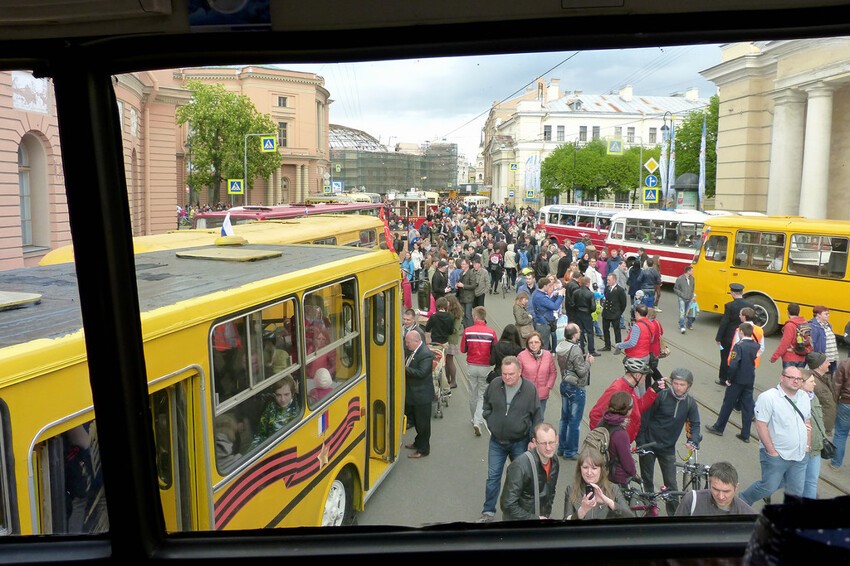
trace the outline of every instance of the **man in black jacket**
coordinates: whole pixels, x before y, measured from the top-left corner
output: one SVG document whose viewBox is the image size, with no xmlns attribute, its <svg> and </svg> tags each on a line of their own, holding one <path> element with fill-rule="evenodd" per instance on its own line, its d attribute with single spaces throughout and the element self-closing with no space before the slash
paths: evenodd
<svg viewBox="0 0 850 566">
<path fill-rule="evenodd" d="M 592 315 L 596 308 L 596 300 L 593 291 L 590 290 L 590 277 L 583 276 L 579 279 L 580 287 L 573 294 L 573 302 L 575 310 L 575 321 L 581 329 L 581 337 L 580 344 L 583 351 L 593 356 L 597 355 L 594 343 L 594 333 Z"/>
<path fill-rule="evenodd" d="M 543 422 L 534 426 L 533 447 L 522 456 L 516 459 L 508 466 L 501 498 L 501 507 L 504 520 L 527 520 L 550 519 L 559 471 L 559 462 L 555 455 L 558 443 L 558 435 L 551 424 Z"/>
<path fill-rule="evenodd" d="M 431 292 L 434 298 L 435 302 L 441 297 L 445 296 L 448 285 L 448 263 L 444 260 L 440 260 L 435 271 L 431 281 Z"/>
<path fill-rule="evenodd" d="M 610 330 L 612 326 L 613 328 L 615 343 L 621 343 L 621 335 L 620 320 L 627 306 L 627 297 L 624 289 L 617 284 L 617 276 L 613 273 L 609 273 L 607 279 L 604 294 L 602 317 L 604 340 L 604 346 L 601 351 L 611 351 Z"/>
<path fill-rule="evenodd" d="M 731 283 L 729 292 L 732 296 L 733 300 L 726 303 L 724 308 L 724 312 L 715 338 L 716 342 L 719 346 L 720 356 L 720 363 L 718 375 L 717 384 L 725 387 L 727 382 L 728 362 L 728 358 L 736 330 L 740 324 L 740 310 L 746 307 L 754 308 L 754 305 L 749 301 L 743 298 L 744 285 L 737 283 Z"/>
<path fill-rule="evenodd" d="M 430 455 L 431 412 L 434 395 L 433 368 L 433 354 L 428 346 L 423 343 L 421 336 L 418 332 L 408 332 L 404 339 L 406 349 L 411 353 L 406 357 L 405 368 L 406 394 L 405 403 L 405 414 L 416 430 L 416 436 L 413 444 L 406 444 L 405 448 L 416 451 L 408 455 L 408 458 L 419 458 Z"/>
</svg>

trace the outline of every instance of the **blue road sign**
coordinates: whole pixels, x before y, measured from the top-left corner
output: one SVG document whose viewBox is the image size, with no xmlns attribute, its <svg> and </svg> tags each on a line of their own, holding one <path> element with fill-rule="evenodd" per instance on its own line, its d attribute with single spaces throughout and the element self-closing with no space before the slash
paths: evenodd
<svg viewBox="0 0 850 566">
<path fill-rule="evenodd" d="M 233 195 L 244 195 L 244 188 L 243 179 L 228 179 L 228 194 Z"/>
<path fill-rule="evenodd" d="M 643 199 L 642 199 L 644 203 L 657 203 L 659 195 L 658 194 L 658 190 L 653 188 L 647 188 L 643 190 Z"/>
<path fill-rule="evenodd" d="M 658 177 L 655 175 L 647 175 L 645 179 L 645 185 L 648 187 L 656 187 L 658 184 Z"/>
<path fill-rule="evenodd" d="M 267 136 L 261 137 L 262 145 L 262 152 L 272 152 L 276 151 L 276 138 L 273 136 Z"/>
</svg>

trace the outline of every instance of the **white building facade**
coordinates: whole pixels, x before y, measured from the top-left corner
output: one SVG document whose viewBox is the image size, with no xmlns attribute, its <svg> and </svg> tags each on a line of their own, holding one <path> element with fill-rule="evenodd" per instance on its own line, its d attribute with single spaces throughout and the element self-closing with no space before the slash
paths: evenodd
<svg viewBox="0 0 850 566">
<path fill-rule="evenodd" d="M 510 202 L 515 205 L 538 207 L 543 204 L 540 194 L 540 165 L 546 157 L 563 144 L 582 144 L 595 139 L 621 139 L 626 148 L 635 145 L 654 147 L 662 142 L 662 126 L 682 119 L 691 112 L 706 109 L 709 104 L 709 98 L 700 98 L 695 88 L 669 96 L 635 96 L 632 86 L 625 86 L 616 94 L 601 95 L 585 94 L 581 91 L 561 92 L 558 79 L 552 79 L 548 85 L 539 79 L 536 87 L 511 100 L 493 105 L 484 128 L 484 182 L 492 186 L 492 202 Z"/>
</svg>

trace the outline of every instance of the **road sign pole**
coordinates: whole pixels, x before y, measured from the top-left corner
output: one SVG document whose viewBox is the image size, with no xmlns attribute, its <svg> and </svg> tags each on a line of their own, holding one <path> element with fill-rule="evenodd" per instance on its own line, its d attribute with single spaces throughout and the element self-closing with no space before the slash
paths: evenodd
<svg viewBox="0 0 850 566">
<path fill-rule="evenodd" d="M 249 137 L 255 136 L 272 136 L 277 135 L 274 133 L 253 133 L 244 135 L 243 167 L 244 174 L 243 179 L 244 186 L 243 191 L 243 204 L 247 204 L 248 173 L 247 160 L 247 142 Z M 233 204 L 233 197 L 231 194 L 231 207 Z"/>
</svg>

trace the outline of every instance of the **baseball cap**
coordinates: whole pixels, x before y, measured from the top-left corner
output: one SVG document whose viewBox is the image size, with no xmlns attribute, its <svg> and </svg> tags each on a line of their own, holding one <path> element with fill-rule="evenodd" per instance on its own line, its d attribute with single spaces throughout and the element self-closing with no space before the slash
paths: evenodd
<svg viewBox="0 0 850 566">
<path fill-rule="evenodd" d="M 438 264 L 438 268 L 446 267 L 449 264 L 444 260 L 440 260 Z"/>
<path fill-rule="evenodd" d="M 530 275 L 533 273 L 533 269 L 529 267 L 528 267 L 521 269 L 521 274 L 524 275 Z"/>
</svg>

